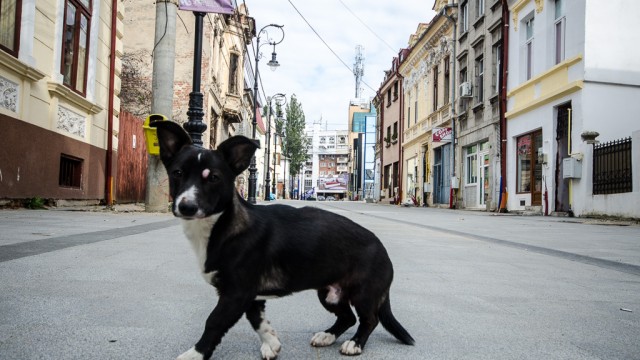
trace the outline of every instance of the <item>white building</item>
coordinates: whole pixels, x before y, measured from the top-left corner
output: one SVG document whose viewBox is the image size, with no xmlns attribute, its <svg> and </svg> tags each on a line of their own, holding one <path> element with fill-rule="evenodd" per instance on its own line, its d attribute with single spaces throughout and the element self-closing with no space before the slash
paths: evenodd
<svg viewBox="0 0 640 360">
<path fill-rule="evenodd" d="M 640 2 L 619 0 L 604 1 L 594 0 L 577 1 L 563 0 L 509 0 L 508 68 L 507 91 L 507 174 L 508 210 L 531 210 L 544 213 L 566 213 L 578 215 L 601 214 L 635 217 L 640 217 L 640 178 L 638 172 L 640 157 L 640 123 L 637 115 L 640 111 L 640 49 L 636 46 L 640 41 L 640 37 L 633 26 L 640 11 Z M 616 194 L 594 195 L 594 175 L 593 146 L 590 142 L 588 132 L 600 133 L 596 140 L 602 143 L 632 137 L 634 130 L 633 141 L 633 187 Z M 628 177 L 632 178 L 630 164 Z"/>
<path fill-rule="evenodd" d="M 349 187 L 349 170 L 348 166 L 349 158 L 349 132 L 346 130 L 322 130 L 320 122 L 314 122 L 312 129 L 307 129 L 306 133 L 309 145 L 307 152 L 308 156 L 303 173 L 304 193 L 315 197 L 321 195 L 326 197 L 333 196 L 336 200 L 346 198 Z"/>
</svg>

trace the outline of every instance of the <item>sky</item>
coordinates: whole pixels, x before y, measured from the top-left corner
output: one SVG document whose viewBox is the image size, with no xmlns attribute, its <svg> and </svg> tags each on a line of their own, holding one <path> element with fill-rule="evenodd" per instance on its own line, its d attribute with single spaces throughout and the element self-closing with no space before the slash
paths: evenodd
<svg viewBox="0 0 640 360">
<path fill-rule="evenodd" d="M 347 130 L 349 102 L 356 97 L 355 77 L 352 72 L 354 66 L 357 46 L 363 46 L 364 64 L 363 89 L 361 98 L 368 100 L 373 97 L 384 79 L 384 71 L 389 70 L 393 60 L 401 48 L 406 48 L 411 34 L 415 33 L 419 23 L 428 23 L 436 13 L 432 10 L 435 0 L 325 0 L 321 1 L 299 0 L 244 0 L 250 15 L 256 20 L 256 32 L 270 24 L 284 25 L 284 40 L 276 47 L 277 59 L 281 66 L 274 72 L 266 65 L 271 58 L 272 46 L 261 44 L 280 40 L 282 32 L 272 27 L 267 28 L 268 34 L 261 34 L 259 70 L 262 86 L 259 91 L 269 96 L 284 92 L 289 98 L 293 93 L 301 104 L 308 124 L 322 119 L 323 129 L 332 130 Z M 327 47 L 304 20 L 310 24 L 331 49 Z"/>
</svg>

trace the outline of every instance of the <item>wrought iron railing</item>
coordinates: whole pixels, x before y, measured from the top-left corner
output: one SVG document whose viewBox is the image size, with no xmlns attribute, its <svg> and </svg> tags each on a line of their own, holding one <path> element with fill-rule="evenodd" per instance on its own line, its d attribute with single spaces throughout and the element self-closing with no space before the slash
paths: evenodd
<svg viewBox="0 0 640 360">
<path fill-rule="evenodd" d="M 632 192 L 632 142 L 631 137 L 594 145 L 593 160 L 593 195 Z"/>
</svg>

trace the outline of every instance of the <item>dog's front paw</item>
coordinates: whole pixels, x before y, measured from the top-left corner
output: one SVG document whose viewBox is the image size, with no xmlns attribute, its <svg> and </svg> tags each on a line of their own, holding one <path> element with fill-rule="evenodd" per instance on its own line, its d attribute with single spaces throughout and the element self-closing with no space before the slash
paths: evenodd
<svg viewBox="0 0 640 360">
<path fill-rule="evenodd" d="M 196 351 L 194 347 L 192 347 L 192 348 L 185 352 L 179 356 L 178 356 L 176 360 L 204 360 L 204 355 Z"/>
<path fill-rule="evenodd" d="M 340 352 L 344 355 L 354 356 L 355 355 L 360 355 L 362 352 L 362 348 L 354 341 L 350 340 L 343 343 L 340 349 Z"/>
<path fill-rule="evenodd" d="M 322 347 L 331 345 L 336 341 L 336 337 L 334 334 L 323 332 L 319 332 L 315 334 L 314 335 L 311 340 L 311 345 L 315 347 Z"/>
<path fill-rule="evenodd" d="M 281 344 L 275 333 L 275 331 L 271 329 L 270 331 L 261 334 L 262 342 L 261 349 L 262 359 L 269 360 L 275 359 L 278 355 L 281 349 Z"/>
<path fill-rule="evenodd" d="M 281 345 L 277 338 L 276 338 L 274 342 L 270 342 L 268 343 L 266 342 L 262 343 L 261 348 L 262 359 L 267 360 L 271 360 L 276 359 L 281 349 Z"/>
</svg>

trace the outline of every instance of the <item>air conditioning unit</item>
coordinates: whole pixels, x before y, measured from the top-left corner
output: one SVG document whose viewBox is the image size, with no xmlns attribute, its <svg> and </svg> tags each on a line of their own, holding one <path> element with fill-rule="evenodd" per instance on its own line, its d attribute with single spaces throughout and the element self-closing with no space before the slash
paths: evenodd
<svg viewBox="0 0 640 360">
<path fill-rule="evenodd" d="M 472 85 L 468 82 L 463 82 L 460 86 L 460 97 L 472 97 Z"/>
</svg>

